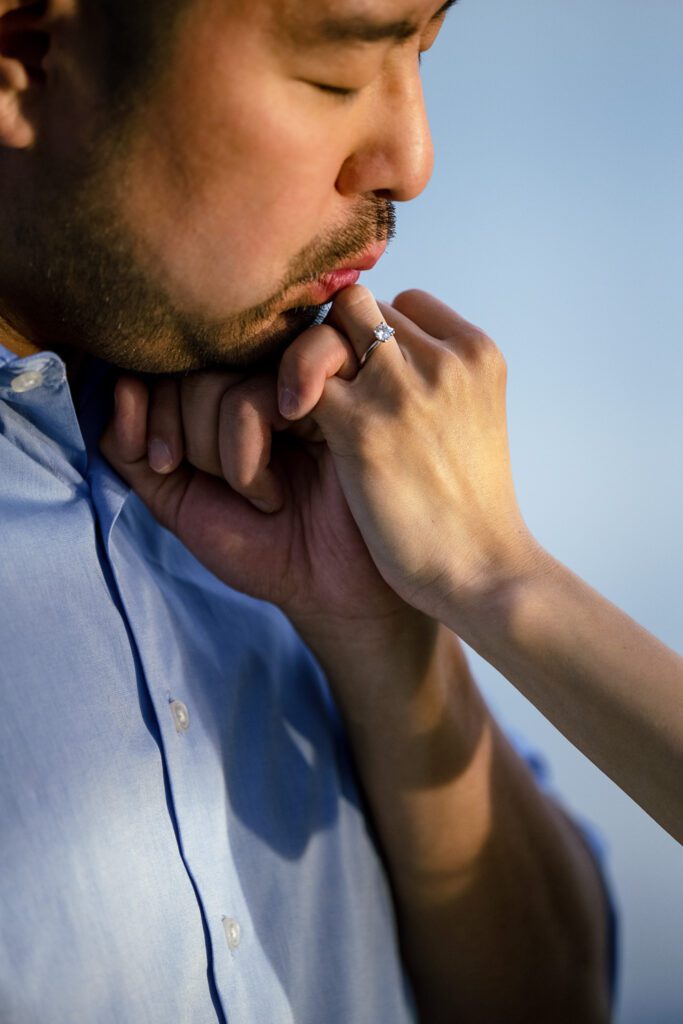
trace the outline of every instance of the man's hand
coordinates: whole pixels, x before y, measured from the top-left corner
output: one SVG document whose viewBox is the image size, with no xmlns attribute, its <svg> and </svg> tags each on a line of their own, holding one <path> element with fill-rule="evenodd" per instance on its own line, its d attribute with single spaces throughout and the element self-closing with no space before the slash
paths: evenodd
<svg viewBox="0 0 683 1024">
<path fill-rule="evenodd" d="M 280 606 L 323 660 L 327 645 L 345 644 L 361 632 L 382 634 L 382 640 L 414 625 L 424 632 L 422 616 L 406 606 L 381 578 L 349 510 L 330 453 L 310 419 L 292 425 L 278 412 L 276 376 L 204 373 L 178 381 L 165 379 L 150 388 L 141 380 L 124 376 L 116 385 L 116 412 L 100 443 L 102 452 L 164 527 L 169 528 L 208 569 L 233 588 Z M 313 328 L 315 360 L 309 371 L 312 386 L 319 391 L 328 377 L 355 375 L 357 362 L 353 349 L 330 327 Z M 298 346 L 289 360 L 303 371 L 307 357 L 306 347 Z"/>
</svg>

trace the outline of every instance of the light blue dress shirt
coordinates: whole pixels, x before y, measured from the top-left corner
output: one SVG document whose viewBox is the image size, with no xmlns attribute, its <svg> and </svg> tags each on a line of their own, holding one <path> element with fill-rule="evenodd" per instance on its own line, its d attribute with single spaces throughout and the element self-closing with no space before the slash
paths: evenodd
<svg viewBox="0 0 683 1024">
<path fill-rule="evenodd" d="M 95 442 L 107 414 L 97 380 L 86 392 L 78 421 L 61 360 L 49 352 L 20 360 L 0 346 L 0 822 L 0 1020 L 5 1024 L 356 1024 L 400 1024 L 414 1020 L 410 992 L 402 969 L 390 893 L 363 808 L 342 731 L 320 671 L 284 617 L 273 607 L 233 592 L 201 567 L 171 534 L 159 527 L 98 454 Z"/>
<path fill-rule="evenodd" d="M 177 539 L 158 525 L 97 453 L 97 440 L 108 415 L 107 368 L 95 362 L 76 414 L 62 361 L 50 352 L 19 360 L 0 345 L 0 805 L 2 869 L 0 873 L 0 1020 L 5 1024 L 385 1024 L 415 1021 L 410 990 L 402 969 L 390 892 L 362 804 L 344 736 L 319 668 L 278 610 L 228 589 L 198 564 Z"/>
</svg>

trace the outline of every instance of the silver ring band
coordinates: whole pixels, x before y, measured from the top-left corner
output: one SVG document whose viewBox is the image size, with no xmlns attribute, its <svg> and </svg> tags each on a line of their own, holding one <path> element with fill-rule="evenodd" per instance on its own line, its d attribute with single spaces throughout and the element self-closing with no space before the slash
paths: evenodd
<svg viewBox="0 0 683 1024">
<path fill-rule="evenodd" d="M 373 331 L 374 339 L 360 359 L 359 368 L 363 367 L 377 347 L 389 340 L 395 335 L 395 329 L 389 326 L 386 322 L 382 321 Z"/>
</svg>

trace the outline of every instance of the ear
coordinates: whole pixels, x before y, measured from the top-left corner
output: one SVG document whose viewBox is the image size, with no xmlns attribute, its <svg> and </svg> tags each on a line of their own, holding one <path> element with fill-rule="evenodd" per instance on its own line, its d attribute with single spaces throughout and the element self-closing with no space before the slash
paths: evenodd
<svg viewBox="0 0 683 1024">
<path fill-rule="evenodd" d="M 51 0 L 0 0 L 0 147 L 18 149 L 29 148 L 35 142 L 36 130 L 37 102 L 44 90 L 46 79 L 45 62 L 49 49 L 54 17 Z"/>
</svg>

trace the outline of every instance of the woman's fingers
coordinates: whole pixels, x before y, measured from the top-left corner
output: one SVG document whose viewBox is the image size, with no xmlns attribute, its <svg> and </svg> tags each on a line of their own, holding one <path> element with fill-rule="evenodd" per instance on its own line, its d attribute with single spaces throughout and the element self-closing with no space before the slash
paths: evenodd
<svg viewBox="0 0 683 1024">
<path fill-rule="evenodd" d="M 366 287 L 355 285 L 341 292 L 334 302 L 328 318 L 329 323 L 338 328 L 349 340 L 360 363 L 376 340 L 375 329 L 384 322 L 384 315 L 372 293 Z M 399 372 L 404 361 L 400 346 L 400 340 L 392 336 L 378 345 L 362 369 L 364 373 L 371 368 L 370 359 L 374 363 L 381 354 L 381 364 L 386 368 L 392 366 Z"/>
<path fill-rule="evenodd" d="M 399 294 L 394 301 L 393 308 L 401 315 L 406 317 L 433 340 L 439 343 L 467 363 L 477 363 L 482 359 L 490 360 L 494 365 L 504 363 L 500 351 L 493 341 L 478 327 L 465 319 L 441 301 L 428 293 L 421 290 L 414 289 Z"/>
<path fill-rule="evenodd" d="M 326 323 L 305 331 L 285 352 L 281 362 L 278 381 L 279 407 L 282 414 L 290 420 L 297 420 L 311 413 L 319 403 L 328 384 L 334 377 L 347 381 L 354 380 L 359 372 L 361 359 L 376 340 L 374 330 L 386 320 L 391 326 L 401 319 L 402 326 L 415 332 L 415 326 L 388 306 L 380 306 L 368 290 L 360 286 L 354 286 L 341 292 L 335 301 Z M 376 346 L 387 349 L 383 354 L 384 370 L 392 364 L 401 372 L 406 362 L 399 344 L 393 336 Z M 365 374 L 370 360 L 362 369 Z"/>
<path fill-rule="evenodd" d="M 419 289 L 409 289 L 397 295 L 392 304 L 394 308 L 407 317 L 427 334 L 438 340 L 444 340 L 479 330 L 444 303 L 430 294 Z"/>
</svg>

